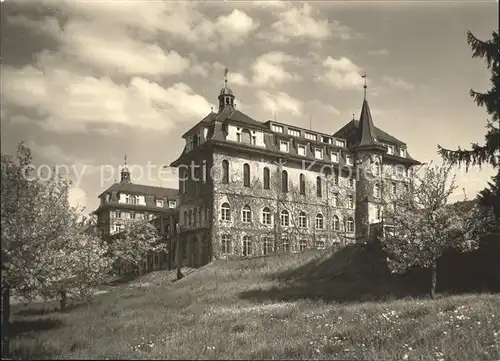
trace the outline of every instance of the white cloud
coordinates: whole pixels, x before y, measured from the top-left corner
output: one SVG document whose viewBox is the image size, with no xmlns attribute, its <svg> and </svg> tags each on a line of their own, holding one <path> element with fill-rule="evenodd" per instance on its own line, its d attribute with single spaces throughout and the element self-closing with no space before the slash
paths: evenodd
<svg viewBox="0 0 500 361">
<path fill-rule="evenodd" d="M 56 132 L 84 132 L 89 126 L 102 124 L 131 126 L 137 128 L 168 131 L 178 123 L 205 115 L 210 110 L 210 103 L 203 97 L 194 93 L 190 87 L 182 83 L 176 83 L 165 89 L 158 84 L 139 77 L 133 77 L 127 84 L 121 85 L 115 84 L 109 77 L 97 77 L 79 74 L 66 69 L 48 66 L 38 69 L 32 66 L 26 66 L 19 69 L 8 67 L 2 67 L 2 81 L 3 91 L 1 95 L 3 106 L 33 111 L 38 115 L 38 124 L 49 130 Z"/>
<path fill-rule="evenodd" d="M 323 40 L 333 36 L 346 40 L 352 38 L 353 34 L 350 28 L 341 24 L 337 21 L 330 21 L 320 16 L 319 12 L 310 5 L 306 3 L 300 7 L 292 6 L 288 10 L 278 13 L 278 19 L 271 26 L 270 30 L 262 32 L 259 37 L 275 43 L 286 43 L 295 38 L 313 40 Z"/>
<path fill-rule="evenodd" d="M 222 15 L 218 17 L 215 26 L 221 37 L 222 42 L 229 44 L 242 44 L 248 35 L 259 26 L 259 23 L 255 21 L 245 13 L 239 10 L 235 9 L 227 16 Z"/>
<path fill-rule="evenodd" d="M 393 87 L 405 90 L 409 90 L 414 89 L 414 85 L 406 81 L 399 77 L 398 78 L 394 78 L 387 76 L 386 75 L 383 79 L 386 83 Z"/>
<path fill-rule="evenodd" d="M 300 75 L 289 72 L 285 70 L 285 64 L 296 63 L 300 60 L 282 52 L 269 52 L 258 57 L 252 67 L 253 73 L 253 83 L 258 86 L 267 85 L 271 85 L 275 83 L 282 83 L 288 81 L 297 80 L 301 79 Z"/>
<path fill-rule="evenodd" d="M 341 57 L 337 59 L 328 56 L 323 62 L 324 74 L 319 76 L 317 79 L 330 84 L 339 89 L 357 88 L 364 83 L 360 73 L 362 69 L 346 57 Z"/>
<path fill-rule="evenodd" d="M 236 72 L 235 73 L 229 72 L 228 75 L 228 80 L 229 84 L 235 84 L 241 86 L 245 86 L 249 85 L 249 81 L 242 73 Z"/>
<path fill-rule="evenodd" d="M 285 1 L 275 0 L 255 0 L 251 2 L 253 6 L 256 7 L 267 9 L 267 8 L 272 9 L 276 9 L 278 10 L 283 9 L 287 7 L 287 3 Z"/>
<path fill-rule="evenodd" d="M 69 190 L 69 202 L 71 206 L 76 207 L 86 207 L 88 198 L 87 194 L 82 188 L 76 187 L 71 187 Z"/>
<path fill-rule="evenodd" d="M 268 92 L 260 89 L 257 93 L 257 97 L 264 108 L 268 110 L 273 113 L 282 113 L 280 112 L 290 113 L 299 117 L 302 113 L 303 103 L 298 99 L 292 97 L 283 91 L 273 95 Z"/>
</svg>

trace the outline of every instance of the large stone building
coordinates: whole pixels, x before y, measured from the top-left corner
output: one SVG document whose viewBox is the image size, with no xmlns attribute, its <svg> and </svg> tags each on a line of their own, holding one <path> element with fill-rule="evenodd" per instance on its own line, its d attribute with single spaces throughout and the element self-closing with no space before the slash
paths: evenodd
<svg viewBox="0 0 500 361">
<path fill-rule="evenodd" d="M 219 107 L 217 112 L 211 112 L 183 135 L 186 142 L 183 152 L 171 165 L 179 170 L 179 232 L 178 263 L 193 266 L 200 266 L 216 258 L 263 255 L 278 251 L 285 252 L 324 247 L 368 239 L 374 226 L 381 223 L 384 211 L 390 203 L 384 195 L 408 190 L 412 166 L 421 164 L 410 156 L 405 143 L 375 127 L 365 95 L 359 120 L 353 120 L 331 135 L 274 121 L 259 122 L 235 108 L 235 96 L 228 86 L 227 77 L 218 97 Z"/>
<path fill-rule="evenodd" d="M 103 239 L 111 241 L 114 235 L 123 230 L 128 220 L 148 220 L 157 227 L 160 237 L 169 242 L 175 235 L 175 229 L 178 222 L 178 189 L 150 186 L 132 183 L 130 173 L 125 160 L 125 164 L 121 171 L 121 178 L 119 182 L 113 184 L 99 195 L 100 205 L 93 213 L 97 216 L 96 228 L 99 236 Z M 173 255 L 172 252 L 151 254 L 140 268 L 145 271 L 166 268 L 171 264 L 169 257 Z"/>
</svg>

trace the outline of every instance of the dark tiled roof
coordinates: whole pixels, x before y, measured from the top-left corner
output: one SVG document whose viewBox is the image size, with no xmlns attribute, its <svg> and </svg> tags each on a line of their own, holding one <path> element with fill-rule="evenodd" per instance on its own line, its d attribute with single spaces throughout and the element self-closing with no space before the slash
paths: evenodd
<svg viewBox="0 0 500 361">
<path fill-rule="evenodd" d="M 216 113 L 212 112 L 211 112 L 200 121 L 183 134 L 183 138 L 184 137 L 188 134 L 200 124 L 210 124 L 216 119 L 217 115 Z"/>
<path fill-rule="evenodd" d="M 178 189 L 160 187 L 137 184 L 126 182 L 121 182 L 119 183 L 115 183 L 98 196 L 100 197 L 104 193 L 116 191 L 117 192 L 129 192 L 135 194 L 140 194 L 149 195 L 153 196 L 157 198 L 163 198 L 172 199 L 177 198 L 179 193 Z"/>
<path fill-rule="evenodd" d="M 357 133 L 357 138 L 360 142 L 356 145 L 361 147 L 371 146 L 382 146 L 377 139 L 377 135 L 369 107 L 367 100 L 365 99 L 363 102 L 360 118 L 360 120 L 358 123 Z"/>
<path fill-rule="evenodd" d="M 247 125 L 255 127 L 262 129 L 269 130 L 263 123 L 256 120 L 250 117 L 238 110 L 233 109 L 229 108 L 225 108 L 217 117 L 220 121 L 230 120 L 243 125 Z"/>
</svg>

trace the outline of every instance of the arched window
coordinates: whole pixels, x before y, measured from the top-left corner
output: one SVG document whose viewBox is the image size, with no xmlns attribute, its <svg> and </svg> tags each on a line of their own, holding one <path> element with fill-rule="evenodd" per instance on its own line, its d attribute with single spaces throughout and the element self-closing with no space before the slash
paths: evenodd
<svg viewBox="0 0 500 361">
<path fill-rule="evenodd" d="M 243 256 L 251 256 L 252 254 L 252 242 L 250 237 L 248 236 L 244 236 L 243 239 L 243 245 L 242 250 Z"/>
<path fill-rule="evenodd" d="M 188 212 L 186 211 L 184 211 L 184 225 L 187 226 L 188 224 Z"/>
<path fill-rule="evenodd" d="M 347 198 L 348 205 L 347 203 L 348 208 L 353 209 L 354 207 L 354 197 L 351 195 L 350 194 Z"/>
<path fill-rule="evenodd" d="M 224 184 L 228 184 L 229 182 L 229 163 L 227 160 L 223 160 L 222 163 L 222 183 Z"/>
<path fill-rule="evenodd" d="M 283 170 L 282 173 L 282 179 L 281 186 L 283 194 L 288 192 L 288 175 L 287 171 Z"/>
<path fill-rule="evenodd" d="M 377 160 L 374 164 L 374 174 L 378 176 L 379 174 L 380 176 L 380 165 L 378 161 Z"/>
<path fill-rule="evenodd" d="M 301 173 L 299 179 L 299 183 L 300 193 L 301 195 L 305 195 L 305 186 L 306 188 L 305 181 L 305 175 Z"/>
<path fill-rule="evenodd" d="M 232 252 L 232 243 L 230 235 L 224 234 L 226 235 L 222 235 L 221 240 L 221 253 L 224 255 L 231 254 Z"/>
<path fill-rule="evenodd" d="M 283 210 L 281 213 L 280 218 L 281 222 L 281 226 L 288 227 L 290 223 L 289 214 L 290 213 L 286 210 Z"/>
<path fill-rule="evenodd" d="M 265 207 L 262 212 L 262 223 L 266 225 L 271 225 L 272 222 L 271 217 L 271 212 L 270 208 L 266 207 Z"/>
<path fill-rule="evenodd" d="M 200 225 L 204 222 L 202 222 L 203 214 L 204 213 L 202 208 L 200 208 L 198 212 L 198 222 Z"/>
<path fill-rule="evenodd" d="M 339 217 L 336 215 L 334 215 L 333 218 L 333 230 L 335 231 L 339 231 L 340 223 Z"/>
<path fill-rule="evenodd" d="M 192 210 L 189 210 L 188 213 L 188 224 L 191 228 L 192 224 Z"/>
<path fill-rule="evenodd" d="M 317 197 L 322 197 L 322 180 L 320 176 L 318 176 L 316 180 L 316 187 L 317 193 Z"/>
<path fill-rule="evenodd" d="M 275 250 L 273 250 L 273 245 L 271 240 L 269 237 L 265 237 L 263 241 L 263 254 L 266 255 L 271 253 Z"/>
<path fill-rule="evenodd" d="M 230 221 L 231 219 L 231 214 L 230 205 L 226 202 L 221 205 L 221 220 L 224 221 Z"/>
<path fill-rule="evenodd" d="M 299 243 L 299 250 L 302 251 L 306 250 L 307 248 L 307 244 L 306 240 L 300 240 Z"/>
<path fill-rule="evenodd" d="M 251 208 L 247 205 L 245 205 L 242 210 L 242 222 L 245 223 L 250 223 L 251 221 Z"/>
<path fill-rule="evenodd" d="M 355 230 L 354 225 L 354 221 L 352 217 L 349 217 L 347 220 L 347 231 L 350 232 L 354 232 Z"/>
<path fill-rule="evenodd" d="M 307 228 L 307 216 L 305 212 L 300 212 L 299 217 L 299 227 L 302 228 Z"/>
<path fill-rule="evenodd" d="M 251 144 L 251 134 L 249 130 L 245 129 L 244 128 L 241 132 L 241 134 L 240 138 L 242 143 Z"/>
<path fill-rule="evenodd" d="M 268 167 L 265 167 L 263 171 L 263 183 L 264 189 L 270 189 L 270 171 Z"/>
<path fill-rule="evenodd" d="M 196 226 L 198 221 L 198 210 L 196 207 L 193 212 L 193 226 Z"/>
<path fill-rule="evenodd" d="M 324 228 L 324 222 L 323 215 L 321 214 L 317 214 L 316 219 L 316 224 L 315 222 L 316 229 L 321 230 Z"/>
<path fill-rule="evenodd" d="M 243 178 L 244 186 L 246 187 L 250 187 L 250 167 L 248 163 L 245 163 L 243 166 Z"/>
<path fill-rule="evenodd" d="M 380 196 L 380 185 L 377 183 L 375 183 L 374 186 L 374 197 L 379 198 Z"/>
</svg>

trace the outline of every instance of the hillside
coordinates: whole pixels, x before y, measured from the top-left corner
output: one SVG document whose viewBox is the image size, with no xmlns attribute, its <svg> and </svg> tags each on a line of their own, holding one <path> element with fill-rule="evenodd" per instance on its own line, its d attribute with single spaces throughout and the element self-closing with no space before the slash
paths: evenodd
<svg viewBox="0 0 500 361">
<path fill-rule="evenodd" d="M 11 347 L 15 356 L 26 358 L 121 358 L 144 359 L 305 359 L 462 360 L 492 360 L 500 358 L 500 296 L 487 294 L 443 296 L 433 302 L 424 297 L 427 291 L 427 275 L 419 270 L 408 276 L 391 275 L 387 270 L 381 253 L 375 247 L 351 246 L 336 252 L 330 251 L 322 255 L 314 251 L 298 254 L 272 256 L 246 260 L 218 261 L 198 270 L 186 270 L 186 277 L 174 282 L 175 272 L 155 272 L 132 282 L 110 287 L 108 293 L 99 295 L 89 304 L 78 305 L 64 314 L 47 310 L 48 304 L 13 307 L 15 335 Z"/>
</svg>

